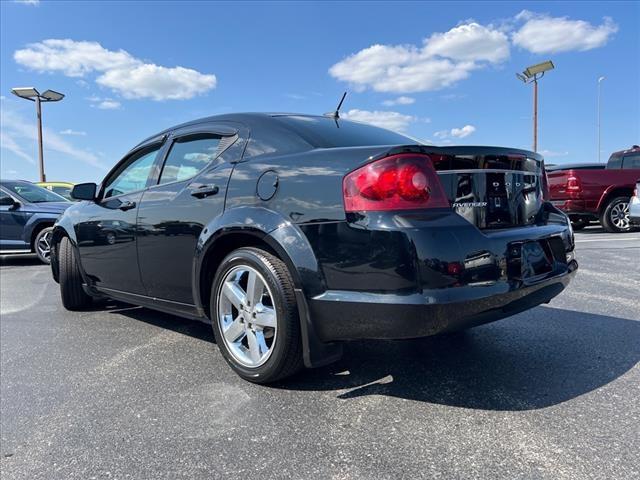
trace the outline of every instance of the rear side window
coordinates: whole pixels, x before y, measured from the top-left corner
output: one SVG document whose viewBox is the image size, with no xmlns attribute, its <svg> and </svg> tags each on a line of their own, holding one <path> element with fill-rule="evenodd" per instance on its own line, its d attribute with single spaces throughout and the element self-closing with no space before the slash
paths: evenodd
<svg viewBox="0 0 640 480">
<path fill-rule="evenodd" d="M 637 153 L 633 154 L 625 155 L 623 158 L 622 168 L 625 169 L 640 169 L 640 153 Z"/>
<path fill-rule="evenodd" d="M 186 180 L 193 177 L 213 161 L 216 157 L 218 153 L 222 137 L 210 135 L 199 135 L 177 139 L 173 144 L 163 167 L 159 183 L 162 184 Z"/>
</svg>

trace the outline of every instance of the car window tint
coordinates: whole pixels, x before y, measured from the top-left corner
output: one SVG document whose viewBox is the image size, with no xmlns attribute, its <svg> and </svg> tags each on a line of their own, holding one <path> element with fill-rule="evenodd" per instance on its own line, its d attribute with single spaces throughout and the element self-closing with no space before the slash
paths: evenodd
<svg viewBox="0 0 640 480">
<path fill-rule="evenodd" d="M 20 197 L 31 203 L 62 202 L 66 202 L 67 200 L 59 195 L 46 189 L 36 185 L 20 182 L 22 183 L 15 183 L 7 184 L 7 188 Z"/>
<path fill-rule="evenodd" d="M 185 180 L 193 177 L 216 158 L 220 143 L 220 137 L 208 136 L 188 137 L 176 140 L 172 146 L 163 167 L 159 183 L 162 184 Z"/>
<path fill-rule="evenodd" d="M 420 143 L 416 140 L 392 131 L 367 124 L 326 117 L 302 116 L 291 115 L 273 117 L 278 121 L 284 124 L 291 130 L 299 135 L 307 142 L 315 147 L 322 148 L 379 145 L 400 145 Z"/>
<path fill-rule="evenodd" d="M 608 169 L 617 169 L 621 168 L 622 160 L 622 156 L 616 155 L 611 155 L 611 156 L 608 161 L 607 166 Z"/>
<path fill-rule="evenodd" d="M 623 158 L 623 164 L 622 168 L 625 169 L 640 169 L 640 153 L 636 153 L 636 154 L 625 155 Z"/>
<path fill-rule="evenodd" d="M 52 190 L 56 193 L 66 198 L 70 196 L 71 188 L 69 187 L 59 187 L 55 186 L 50 189 Z"/>
<path fill-rule="evenodd" d="M 105 193 L 104 198 L 107 198 L 136 191 L 145 188 L 149 174 L 160 148 L 159 146 L 135 155 L 125 165 L 120 172 L 114 175 L 105 188 Z"/>
</svg>

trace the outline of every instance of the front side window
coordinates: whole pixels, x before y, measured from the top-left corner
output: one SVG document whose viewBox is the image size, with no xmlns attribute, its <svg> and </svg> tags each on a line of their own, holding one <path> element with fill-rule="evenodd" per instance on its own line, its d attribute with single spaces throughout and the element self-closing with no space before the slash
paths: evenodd
<svg viewBox="0 0 640 480">
<path fill-rule="evenodd" d="M 105 187 L 105 191 L 104 198 L 107 198 L 132 192 L 144 189 L 146 185 L 150 172 L 161 146 L 154 146 L 135 154 L 117 171 L 111 177 Z"/>
<path fill-rule="evenodd" d="M 633 154 L 625 155 L 623 158 L 623 164 L 622 168 L 625 169 L 640 169 L 640 153 L 635 153 L 637 154 Z"/>
<path fill-rule="evenodd" d="M 172 146 L 164 164 L 159 183 L 164 184 L 179 181 L 186 180 L 193 177 L 215 159 L 217 155 L 220 143 L 220 137 L 208 135 L 201 135 L 197 136 L 190 136 L 183 139 L 177 139 Z"/>
</svg>

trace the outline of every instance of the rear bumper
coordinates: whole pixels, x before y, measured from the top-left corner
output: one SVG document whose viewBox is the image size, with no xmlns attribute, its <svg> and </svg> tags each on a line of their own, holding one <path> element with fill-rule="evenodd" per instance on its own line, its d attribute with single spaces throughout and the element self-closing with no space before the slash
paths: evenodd
<svg viewBox="0 0 640 480">
<path fill-rule="evenodd" d="M 312 299 L 309 303 L 318 336 L 325 342 L 343 340 L 366 339 L 397 339 L 422 337 L 450 331 L 465 329 L 511 316 L 549 301 L 563 291 L 575 274 L 578 267 L 576 260 L 572 260 L 563 268 L 550 273 L 546 277 L 528 285 L 524 282 L 510 282 L 485 286 L 469 286 L 424 292 L 420 294 L 401 295 L 340 291 L 330 291 Z"/>
<path fill-rule="evenodd" d="M 574 240 L 567 216 L 546 203 L 535 224 L 499 230 L 480 230 L 459 215 L 448 211 L 426 211 L 402 213 L 374 213 L 357 217 L 348 223 L 307 228 L 305 232 L 313 245 L 327 288 L 306 298 L 313 328 L 321 342 L 370 338 L 396 339 L 427 336 L 452 330 L 463 329 L 509 316 L 548 301 L 563 291 L 579 267 L 573 257 Z"/>
</svg>

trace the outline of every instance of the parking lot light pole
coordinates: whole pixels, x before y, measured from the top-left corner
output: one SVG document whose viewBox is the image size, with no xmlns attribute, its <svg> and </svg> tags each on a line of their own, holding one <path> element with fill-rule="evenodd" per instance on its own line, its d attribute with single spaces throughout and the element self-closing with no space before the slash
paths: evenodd
<svg viewBox="0 0 640 480">
<path fill-rule="evenodd" d="M 598 78 L 597 85 L 598 88 L 597 93 L 597 124 L 598 150 L 597 154 L 598 162 L 599 164 L 601 161 L 601 83 L 607 77 L 601 76 Z"/>
<path fill-rule="evenodd" d="M 21 98 L 35 102 L 36 106 L 37 119 L 38 141 L 39 165 L 39 171 L 40 181 L 42 182 L 46 181 L 46 177 L 44 169 L 43 150 L 42 127 L 42 123 L 41 102 L 56 102 L 61 100 L 64 98 L 64 94 L 51 90 L 47 90 L 41 94 L 33 87 L 21 87 L 19 88 L 13 88 L 12 93 Z"/>
<path fill-rule="evenodd" d="M 537 153 L 538 135 L 538 80 L 542 78 L 546 72 L 555 68 L 552 61 L 546 61 L 541 63 L 528 67 L 521 73 L 516 73 L 516 77 L 526 84 L 532 83 L 534 84 L 533 105 L 533 151 Z"/>
</svg>

